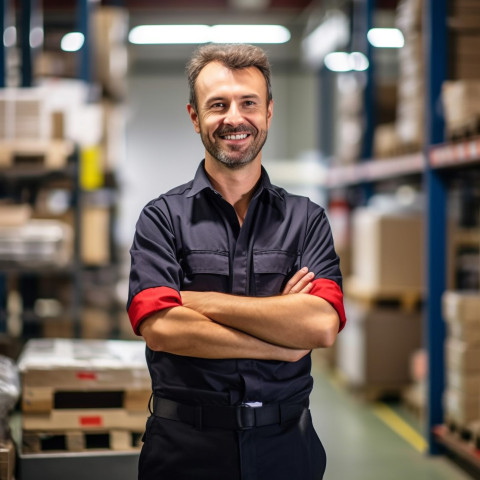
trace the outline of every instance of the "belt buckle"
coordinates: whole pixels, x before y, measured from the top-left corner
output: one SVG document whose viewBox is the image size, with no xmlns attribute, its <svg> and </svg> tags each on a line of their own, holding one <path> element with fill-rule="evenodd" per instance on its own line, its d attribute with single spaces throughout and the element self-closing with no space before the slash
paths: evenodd
<svg viewBox="0 0 480 480">
<path fill-rule="evenodd" d="M 236 417 L 237 425 L 240 430 L 247 430 L 253 428 L 256 424 L 255 412 L 255 408 L 259 408 L 247 404 L 243 404 L 236 408 Z"/>
</svg>

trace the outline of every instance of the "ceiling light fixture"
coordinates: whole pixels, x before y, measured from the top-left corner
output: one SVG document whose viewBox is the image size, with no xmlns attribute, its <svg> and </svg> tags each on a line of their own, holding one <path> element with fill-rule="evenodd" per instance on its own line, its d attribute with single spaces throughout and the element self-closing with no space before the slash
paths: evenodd
<svg viewBox="0 0 480 480">
<path fill-rule="evenodd" d="M 77 51 L 81 49 L 84 43 L 84 35 L 79 32 L 70 32 L 63 36 L 61 40 L 61 49 L 66 52 L 73 52 Z"/>
<path fill-rule="evenodd" d="M 133 28 L 129 34 L 129 39 L 130 43 L 143 45 L 152 44 L 199 44 L 212 42 L 213 43 L 275 43 L 279 44 L 288 42 L 291 37 L 289 30 L 281 25 L 216 25 L 212 26 L 204 25 L 141 25 Z"/>
<path fill-rule="evenodd" d="M 399 29 L 395 28 L 373 28 L 368 31 L 367 36 L 369 43 L 373 46 L 379 48 L 402 48 L 404 45 L 404 37 L 402 33 Z"/>
<path fill-rule="evenodd" d="M 369 68 L 369 62 L 366 56 L 360 52 L 354 52 L 350 53 L 344 52 L 333 52 L 326 55 L 324 59 L 324 64 L 330 71 L 339 72 L 364 71 Z"/>
</svg>

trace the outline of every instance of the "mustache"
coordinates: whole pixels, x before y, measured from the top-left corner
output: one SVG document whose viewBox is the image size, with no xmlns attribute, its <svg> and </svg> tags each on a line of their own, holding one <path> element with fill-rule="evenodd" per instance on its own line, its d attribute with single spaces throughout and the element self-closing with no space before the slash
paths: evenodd
<svg viewBox="0 0 480 480">
<path fill-rule="evenodd" d="M 233 128 L 225 128 L 219 129 L 215 132 L 218 136 L 222 136 L 236 134 L 246 133 L 251 134 L 255 134 L 256 132 L 255 130 L 246 126 L 240 125 L 240 126 Z"/>
</svg>

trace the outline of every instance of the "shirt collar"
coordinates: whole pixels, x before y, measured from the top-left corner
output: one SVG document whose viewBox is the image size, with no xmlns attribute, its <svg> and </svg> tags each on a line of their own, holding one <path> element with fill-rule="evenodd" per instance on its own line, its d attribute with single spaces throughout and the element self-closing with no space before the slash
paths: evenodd
<svg viewBox="0 0 480 480">
<path fill-rule="evenodd" d="M 203 159 L 197 170 L 193 180 L 191 189 L 187 197 L 193 197 L 205 189 L 209 189 L 214 192 L 218 193 L 213 187 L 206 173 L 204 165 L 205 161 Z M 284 202 L 284 198 L 271 183 L 268 174 L 263 166 L 261 168 L 261 173 L 260 184 L 256 194 L 259 195 L 262 191 L 266 191 L 270 195 L 275 197 Z"/>
<path fill-rule="evenodd" d="M 212 186 L 209 180 L 204 167 L 205 160 L 202 161 L 197 169 L 195 176 L 193 180 L 191 189 L 187 196 L 188 197 L 192 197 L 196 195 L 200 192 L 206 189 L 211 189 L 209 190 L 215 191 Z"/>
</svg>

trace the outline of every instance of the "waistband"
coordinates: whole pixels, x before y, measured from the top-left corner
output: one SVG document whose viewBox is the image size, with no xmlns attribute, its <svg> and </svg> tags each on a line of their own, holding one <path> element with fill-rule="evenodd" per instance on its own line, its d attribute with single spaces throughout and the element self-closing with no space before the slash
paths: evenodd
<svg viewBox="0 0 480 480">
<path fill-rule="evenodd" d="M 259 406 L 242 405 L 234 406 L 195 406 L 182 404 L 168 399 L 153 396 L 153 407 L 151 413 L 158 417 L 182 422 L 194 426 L 199 429 L 206 428 L 214 428 L 236 430 L 244 430 L 252 428 L 285 423 L 299 418 L 307 407 L 303 404 L 270 404 Z"/>
</svg>

